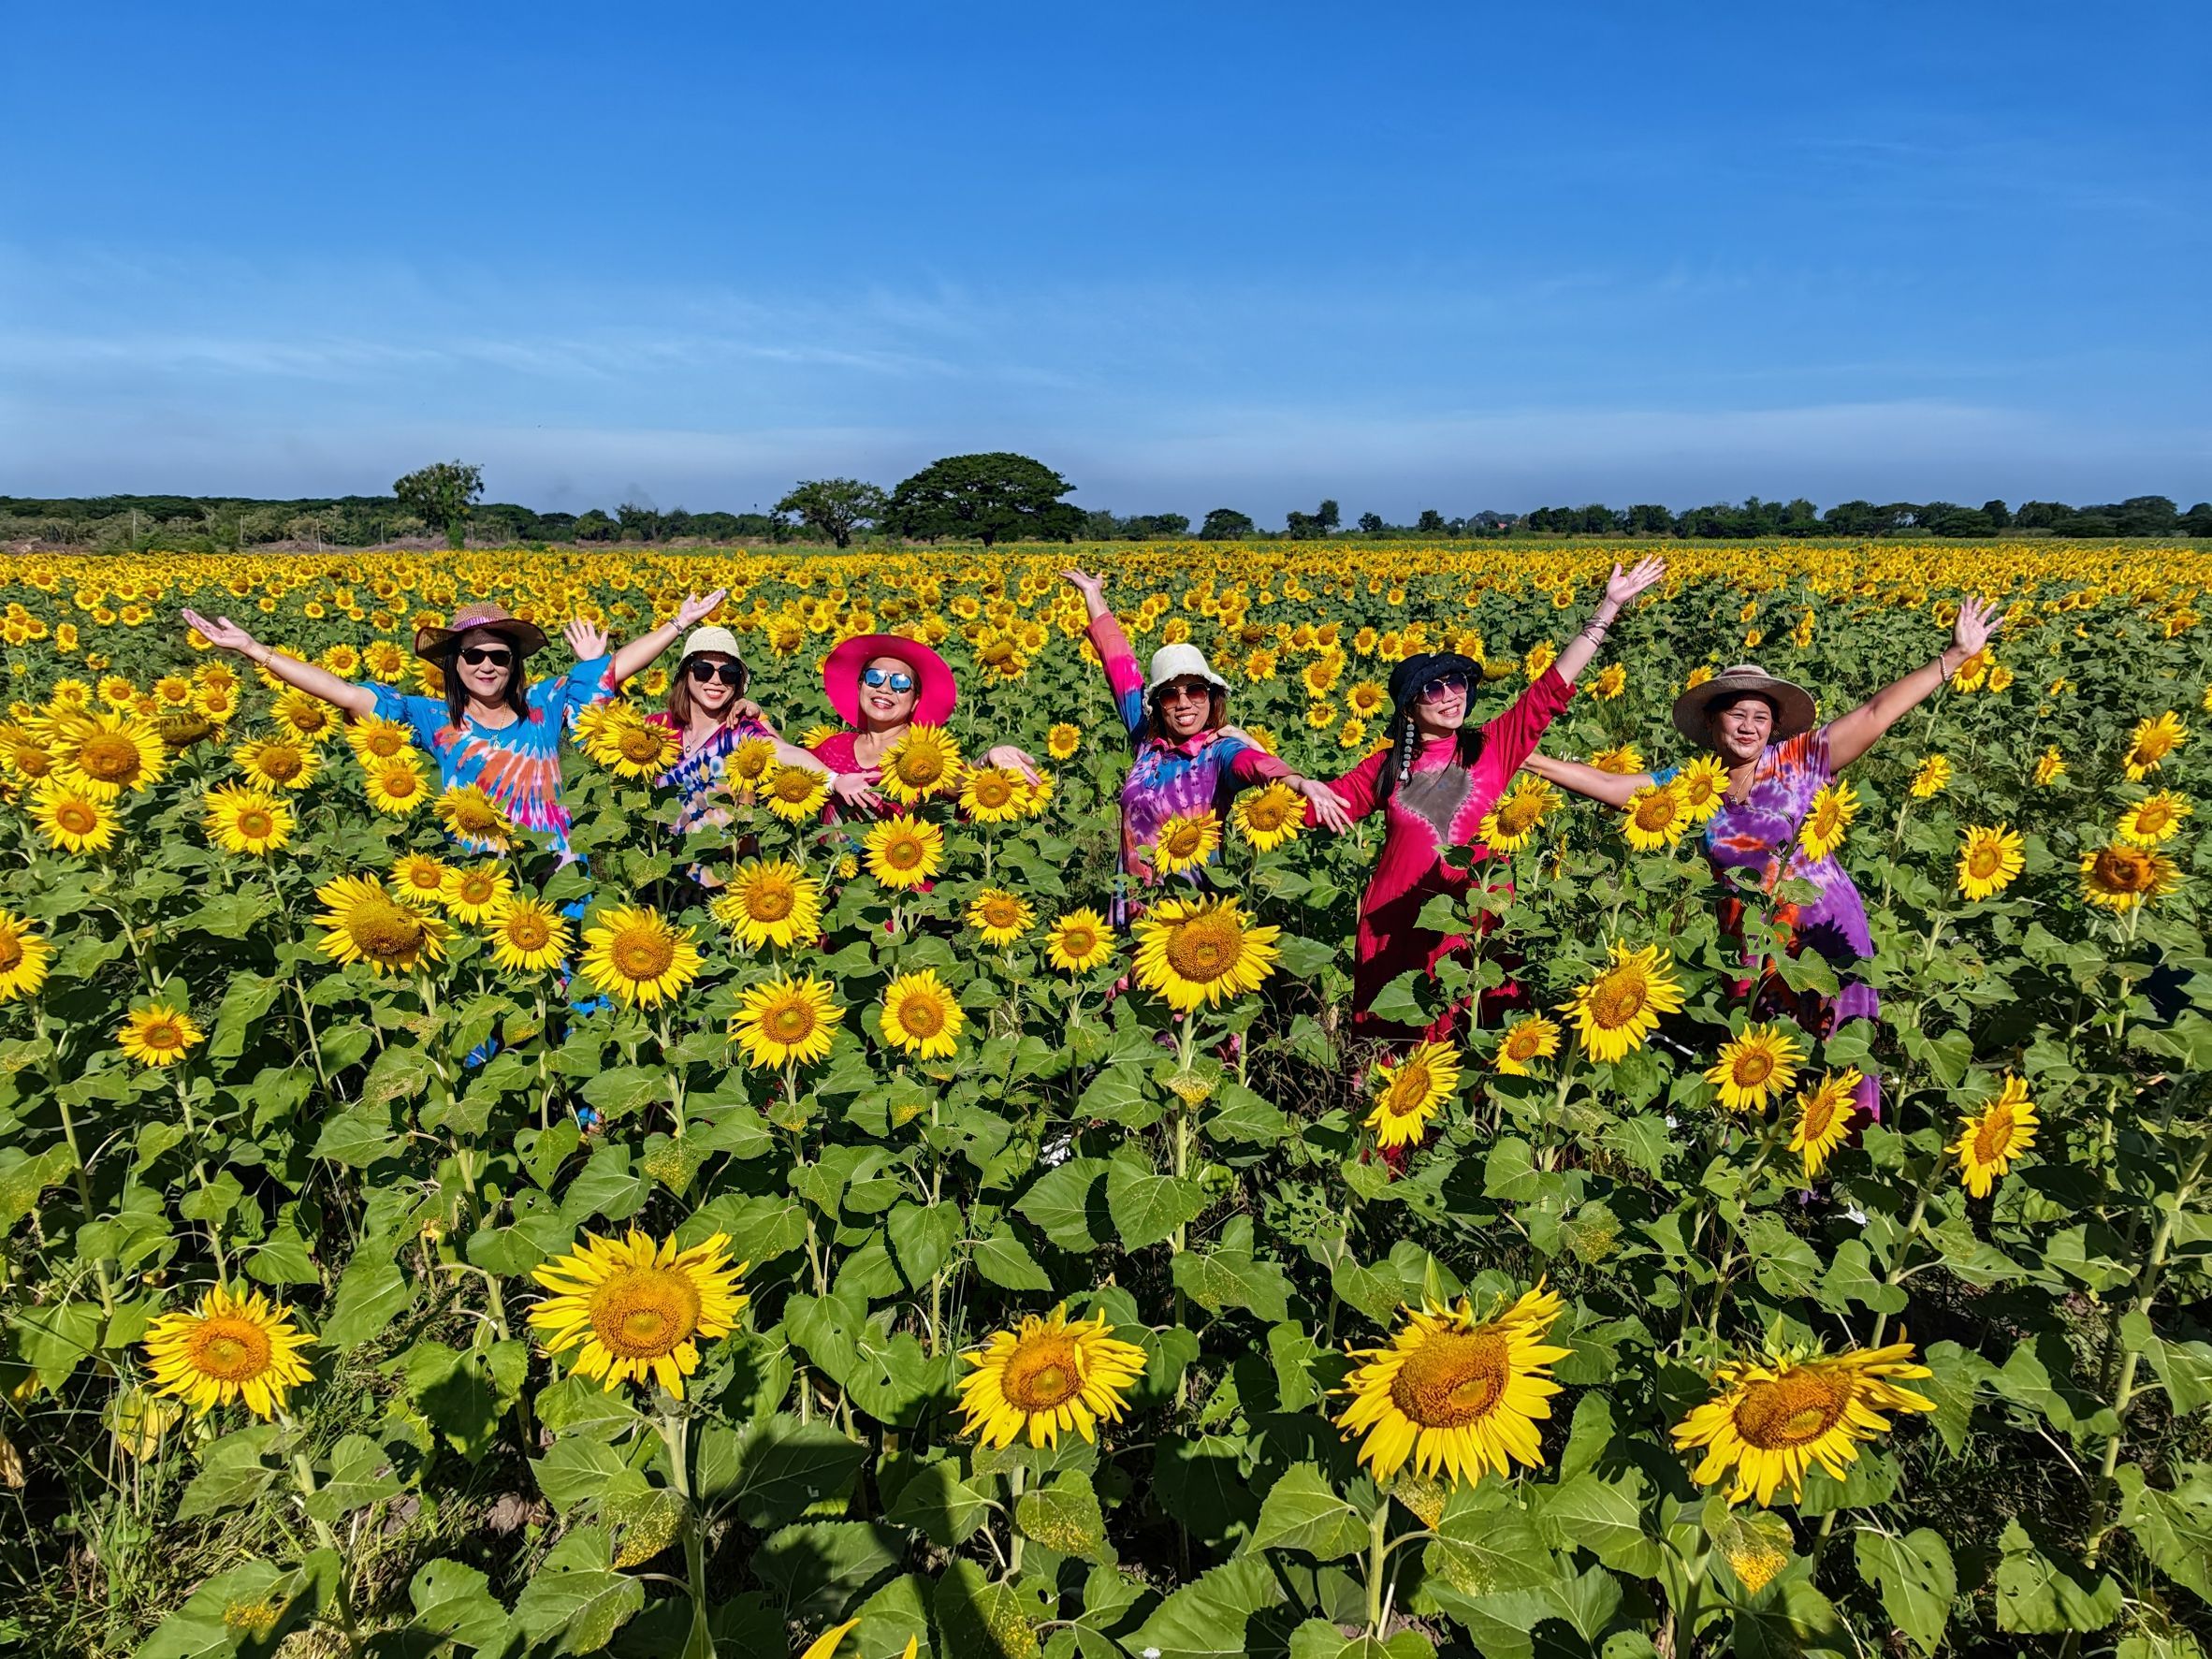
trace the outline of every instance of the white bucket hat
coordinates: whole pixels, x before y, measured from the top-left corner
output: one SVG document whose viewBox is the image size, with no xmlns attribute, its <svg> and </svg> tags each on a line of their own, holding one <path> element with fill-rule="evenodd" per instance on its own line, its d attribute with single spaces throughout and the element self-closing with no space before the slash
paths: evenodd
<svg viewBox="0 0 2212 1659">
<path fill-rule="evenodd" d="M 737 639 L 730 630 L 723 626 L 711 624 L 695 628 L 684 640 L 678 662 L 699 654 L 710 652 L 723 654 L 743 662 L 742 653 Z"/>
<path fill-rule="evenodd" d="M 1151 657 L 1148 671 L 1147 696 L 1174 680 L 1190 677 L 1201 677 L 1225 692 L 1231 689 L 1228 681 L 1211 669 L 1203 653 L 1196 647 L 1186 643 L 1173 643 L 1162 647 Z"/>
</svg>

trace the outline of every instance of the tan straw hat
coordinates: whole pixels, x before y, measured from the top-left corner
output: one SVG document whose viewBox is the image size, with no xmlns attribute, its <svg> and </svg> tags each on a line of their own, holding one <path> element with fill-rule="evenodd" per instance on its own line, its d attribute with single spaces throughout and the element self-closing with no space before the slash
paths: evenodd
<svg viewBox="0 0 2212 1659">
<path fill-rule="evenodd" d="M 438 661 L 452 653 L 461 636 L 470 632 L 480 630 L 495 633 L 509 642 L 520 657 L 527 657 L 546 647 L 546 636 L 536 624 L 512 616 L 503 606 L 494 602 L 471 602 L 455 612 L 448 626 L 418 629 L 414 647 L 416 656 Z"/>
<path fill-rule="evenodd" d="M 1815 720 L 1815 703 L 1811 693 L 1797 684 L 1772 677 L 1757 664 L 1747 663 L 1732 666 L 1681 694 L 1673 705 L 1673 723 L 1689 740 L 1701 745 L 1710 744 L 1709 713 L 1715 705 L 1748 693 L 1765 696 L 1776 710 L 1772 741 L 1780 741 L 1810 730 Z"/>
</svg>

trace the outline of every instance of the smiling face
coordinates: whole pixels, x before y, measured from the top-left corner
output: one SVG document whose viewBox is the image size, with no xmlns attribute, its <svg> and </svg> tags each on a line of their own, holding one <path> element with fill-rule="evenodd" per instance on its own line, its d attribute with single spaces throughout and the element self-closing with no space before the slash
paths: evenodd
<svg viewBox="0 0 2212 1659">
<path fill-rule="evenodd" d="M 682 665 L 693 707 L 718 720 L 740 695 L 742 681 L 741 666 L 735 658 L 721 652 L 706 651 L 694 654 Z"/>
<path fill-rule="evenodd" d="M 516 673 L 517 653 L 512 641 L 488 629 L 472 629 L 460 636 L 447 671 L 473 701 L 488 704 L 500 704 Z M 470 662 L 473 651 L 481 661 Z"/>
<path fill-rule="evenodd" d="M 1468 682 L 1464 674 L 1451 674 L 1432 681 L 1421 688 L 1413 705 L 1412 717 L 1417 731 L 1425 737 L 1441 737 L 1456 733 L 1465 719 L 1469 694 Z"/>
<path fill-rule="evenodd" d="M 1729 764 L 1739 765 L 1756 760 L 1772 738 L 1775 723 L 1775 709 L 1767 697 L 1757 693 L 1747 693 L 1715 704 L 1707 710 L 1707 725 L 1710 746 Z"/>
<path fill-rule="evenodd" d="M 871 731 L 910 724 L 918 701 L 918 677 L 910 665 L 901 658 L 883 655 L 869 658 L 861 670 L 859 691 L 859 708 L 865 726 Z M 897 689 L 902 682 L 906 690 Z"/>
<path fill-rule="evenodd" d="M 1153 704 L 1165 731 L 1175 739 L 1186 738 L 1204 729 L 1210 713 L 1214 689 L 1209 681 L 1198 676 L 1185 676 L 1172 680 L 1153 693 Z"/>
</svg>

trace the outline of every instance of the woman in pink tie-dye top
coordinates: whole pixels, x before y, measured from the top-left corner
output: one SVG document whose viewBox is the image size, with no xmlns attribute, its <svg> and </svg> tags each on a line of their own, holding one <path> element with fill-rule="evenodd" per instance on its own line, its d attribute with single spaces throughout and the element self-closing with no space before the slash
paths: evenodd
<svg viewBox="0 0 2212 1659">
<path fill-rule="evenodd" d="M 1141 673 L 1126 636 L 1102 597 L 1102 579 L 1076 569 L 1063 574 L 1084 595 L 1089 618 L 1089 638 L 1097 650 L 1134 754 L 1121 791 L 1122 882 L 1113 901 L 1117 921 L 1125 921 L 1133 906 L 1126 883 L 1152 884 L 1157 879 L 1146 855 L 1170 817 L 1207 812 L 1224 816 L 1236 792 L 1254 784 L 1280 779 L 1307 797 L 1310 810 L 1335 828 L 1349 827 L 1343 806 L 1325 785 L 1300 776 L 1238 729 L 1225 724 L 1228 683 L 1211 669 L 1201 652 L 1187 644 L 1166 645 L 1154 654 L 1148 675 Z M 1202 884 L 1202 870 L 1188 876 Z"/>
</svg>

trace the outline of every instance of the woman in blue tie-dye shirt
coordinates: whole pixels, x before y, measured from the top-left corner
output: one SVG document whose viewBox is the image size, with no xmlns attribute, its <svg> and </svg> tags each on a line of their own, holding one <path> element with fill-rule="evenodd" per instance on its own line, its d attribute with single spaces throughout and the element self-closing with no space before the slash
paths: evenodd
<svg viewBox="0 0 2212 1659">
<path fill-rule="evenodd" d="M 1341 801 L 1322 783 L 1301 777 L 1227 720 L 1228 682 L 1211 669 L 1201 652 L 1188 644 L 1167 645 L 1153 655 L 1148 675 L 1141 673 L 1126 635 L 1102 597 L 1102 579 L 1075 569 L 1063 574 L 1085 597 L 1091 642 L 1098 652 L 1132 748 L 1133 760 L 1121 790 L 1123 876 L 1147 887 L 1157 879 L 1147 855 L 1169 818 L 1209 811 L 1223 817 L 1236 793 L 1250 785 L 1281 779 L 1307 798 L 1320 821 L 1340 831 L 1350 824 Z M 1125 920 L 1132 906 L 1125 889 L 1115 895 L 1116 920 Z"/>
</svg>

